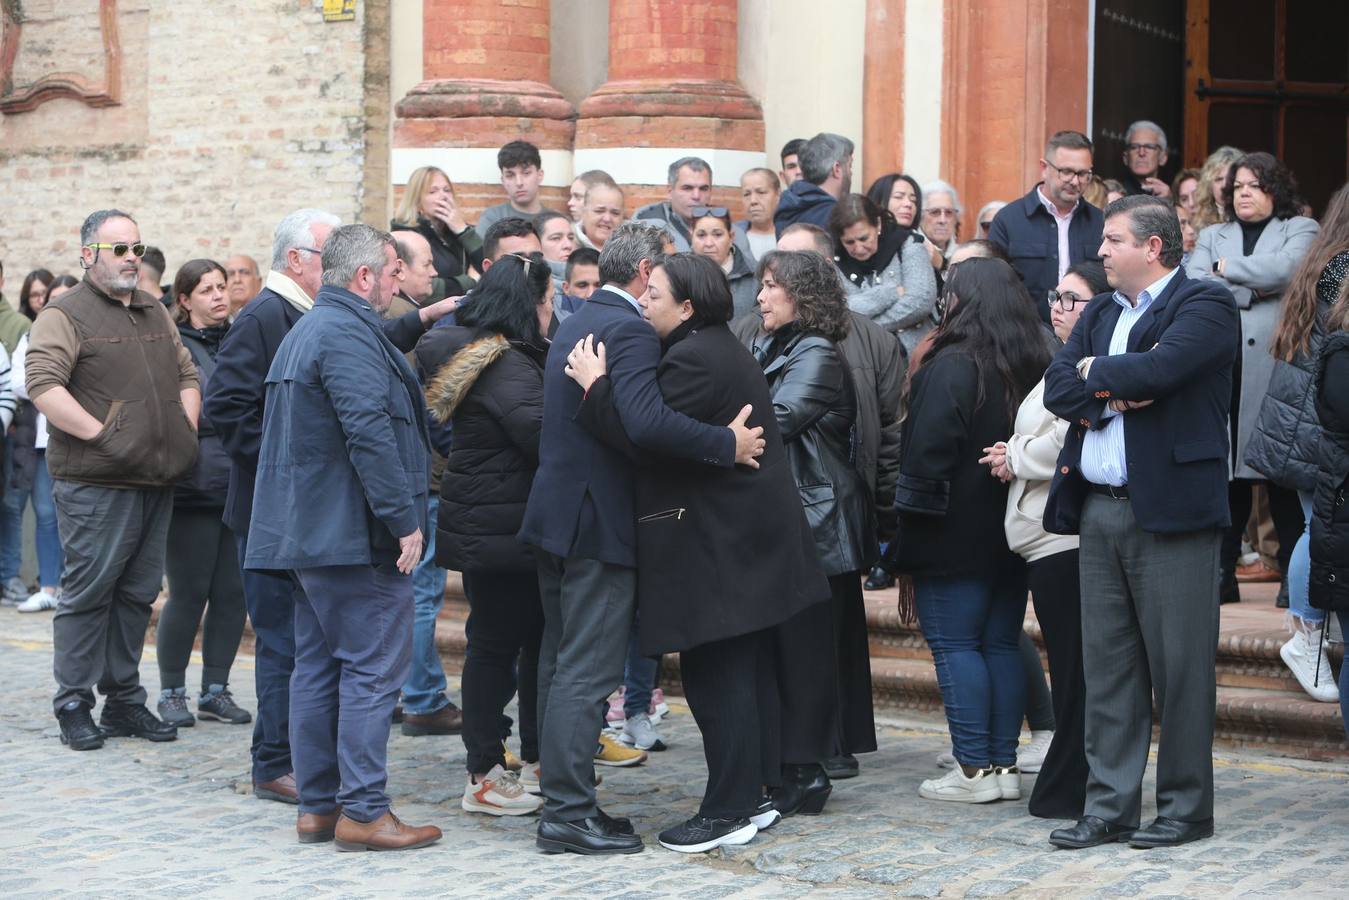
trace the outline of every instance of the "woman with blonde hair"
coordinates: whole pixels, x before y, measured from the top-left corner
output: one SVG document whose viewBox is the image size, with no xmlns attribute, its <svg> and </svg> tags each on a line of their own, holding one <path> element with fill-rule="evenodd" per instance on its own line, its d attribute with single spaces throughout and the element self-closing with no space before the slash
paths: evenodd
<svg viewBox="0 0 1349 900">
<path fill-rule="evenodd" d="M 1205 161 L 1200 171 L 1198 186 L 1195 192 L 1194 211 L 1191 223 L 1197 233 L 1208 226 L 1228 221 L 1224 192 L 1229 172 L 1233 164 L 1245 154 L 1239 149 L 1225 145 L 1215 150 Z"/>
<path fill-rule="evenodd" d="M 434 166 L 425 166 L 413 171 L 400 200 L 391 224 L 391 230 L 411 230 L 420 233 L 430 244 L 436 272 L 436 284 L 432 299 L 463 295 L 473 287 L 474 279 L 470 270 L 483 271 L 482 238 L 464 217 L 457 204 L 451 181 L 444 171 Z"/>
</svg>

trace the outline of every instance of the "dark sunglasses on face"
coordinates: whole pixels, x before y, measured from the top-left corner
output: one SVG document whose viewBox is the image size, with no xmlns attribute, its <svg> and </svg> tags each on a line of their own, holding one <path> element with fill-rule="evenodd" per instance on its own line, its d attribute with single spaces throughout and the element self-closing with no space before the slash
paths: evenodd
<svg viewBox="0 0 1349 900">
<path fill-rule="evenodd" d="M 695 219 L 707 216 L 711 216 L 721 218 L 728 216 L 728 210 L 724 207 L 719 207 L 697 206 L 692 209 L 692 214 Z"/>
<path fill-rule="evenodd" d="M 1071 312 L 1079 302 L 1086 302 L 1087 298 L 1083 298 L 1071 291 L 1066 291 L 1048 290 L 1048 303 L 1051 308 L 1057 303 L 1064 312 Z"/>
<path fill-rule="evenodd" d="M 137 258 L 143 257 L 147 247 L 142 243 L 129 244 L 125 243 L 93 243 L 85 246 L 91 249 L 97 250 L 107 249 L 111 250 L 115 258 L 123 258 L 129 252 Z"/>
</svg>

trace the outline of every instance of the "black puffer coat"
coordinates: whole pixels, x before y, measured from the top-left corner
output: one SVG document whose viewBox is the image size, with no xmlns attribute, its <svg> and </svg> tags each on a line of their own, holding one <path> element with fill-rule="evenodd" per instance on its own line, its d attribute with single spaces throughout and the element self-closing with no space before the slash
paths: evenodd
<svg viewBox="0 0 1349 900">
<path fill-rule="evenodd" d="M 429 378 L 426 401 L 434 419 L 453 422 L 453 443 L 441 483 L 436 539 L 436 564 L 459 571 L 534 571 L 535 559 L 531 549 L 516 540 L 537 467 L 543 407 L 543 364 L 547 351 L 484 329 L 454 326 L 433 329 L 418 343 L 415 353 L 420 371 Z"/>
<path fill-rule="evenodd" d="M 1320 275 L 1316 288 L 1318 305 L 1316 322 L 1308 354 L 1300 354 L 1291 362 L 1276 360 L 1270 383 L 1245 454 L 1245 464 L 1283 487 L 1309 492 L 1313 490 L 1318 480 L 1318 446 L 1321 433 L 1317 414 L 1314 378 L 1319 354 L 1325 339 L 1322 323 L 1336 299 L 1349 266 L 1349 252 L 1342 252 L 1331 259 Z"/>
<path fill-rule="evenodd" d="M 864 570 L 871 565 L 875 536 L 874 512 L 870 506 L 867 488 L 856 466 L 854 425 L 857 405 L 852 377 L 836 346 L 822 335 L 797 331 L 786 337 L 785 344 L 775 348 L 773 335 L 762 338 L 755 343 L 754 355 L 764 368 L 778 425 L 826 577 Z"/>
<path fill-rule="evenodd" d="M 224 509 L 228 491 L 231 461 L 217 432 L 203 409 L 198 419 L 198 455 L 193 467 L 174 486 L 174 507 L 189 509 Z M 229 328 L 228 323 L 199 330 L 186 323 L 178 323 L 178 329 L 181 340 L 193 358 L 204 395 L 214 374 L 216 366 L 215 359 L 221 343 Z"/>
<path fill-rule="evenodd" d="M 1322 433 L 1319 449 L 1319 471 L 1314 493 L 1310 541 L 1311 570 L 1310 579 L 1310 601 L 1315 608 L 1349 612 L 1349 331 L 1339 331 L 1328 337 L 1322 349 L 1316 381 L 1317 412 L 1320 418 Z"/>
</svg>

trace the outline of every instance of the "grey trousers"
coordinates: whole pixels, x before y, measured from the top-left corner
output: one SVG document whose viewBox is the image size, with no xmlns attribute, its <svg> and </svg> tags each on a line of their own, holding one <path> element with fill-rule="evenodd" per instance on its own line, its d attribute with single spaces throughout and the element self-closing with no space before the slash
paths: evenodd
<svg viewBox="0 0 1349 900">
<path fill-rule="evenodd" d="M 561 558 L 539 551 L 539 584 L 545 623 L 539 659 L 538 713 L 540 746 L 540 781 L 546 804 L 541 816 L 547 821 L 571 821 L 596 815 L 593 759 L 602 725 L 607 696 L 622 682 L 629 635 L 635 609 L 636 570 L 580 558 Z"/>
<path fill-rule="evenodd" d="M 1221 533 L 1218 529 L 1171 535 L 1150 534 L 1137 525 L 1130 501 L 1088 493 L 1082 514 L 1080 568 L 1085 708 L 1085 749 L 1090 772 L 1084 813 L 1125 826 L 1140 825 L 1142 786 L 1152 732 L 1154 698 L 1160 721 L 1157 779 L 1157 815 L 1188 822 L 1203 821 L 1213 816 L 1212 747 L 1215 723 L 1216 682 L 1215 667 L 1219 620 L 1218 588 Z"/>
<path fill-rule="evenodd" d="M 55 710 L 74 700 L 93 708 L 95 684 L 108 703 L 143 704 L 147 694 L 140 684 L 139 669 L 152 604 L 160 591 L 164 569 L 167 532 L 172 510 L 172 489 L 118 489 L 55 479 L 53 493 L 65 558 L 61 581 L 62 596 L 53 619 L 54 675 L 58 688 L 54 700 Z"/>
<path fill-rule="evenodd" d="M 294 615 L 296 657 L 290 684 L 290 740 L 300 812 L 330 814 L 340 807 L 346 816 L 358 822 L 372 822 L 387 812 L 387 746 L 393 710 L 411 664 L 413 607 L 412 578 L 390 566 L 348 565 L 297 570 Z"/>
</svg>

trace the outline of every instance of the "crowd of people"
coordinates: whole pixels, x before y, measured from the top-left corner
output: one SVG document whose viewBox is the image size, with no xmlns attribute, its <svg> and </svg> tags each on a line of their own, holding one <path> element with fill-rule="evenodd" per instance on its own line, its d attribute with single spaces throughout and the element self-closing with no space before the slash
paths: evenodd
<svg viewBox="0 0 1349 900">
<path fill-rule="evenodd" d="M 409 736 L 461 734 L 467 756 L 461 807 L 470 814 L 540 816 L 536 844 L 546 852 L 639 853 L 643 838 L 597 805 L 598 766 L 639 766 L 663 748 L 660 658 L 676 653 L 684 695 L 702 736 L 709 779 L 697 814 L 659 834 L 660 845 L 686 853 L 745 843 L 786 816 L 823 813 L 835 779 L 859 776 L 858 755 L 877 750 L 863 589 L 898 587 L 900 617 L 917 623 L 932 652 L 953 747 L 915 790 L 928 801 L 1019 801 L 1024 773 L 1036 774 L 1028 812 L 1076 822 L 1049 835 L 1055 847 L 1172 846 L 1213 834 L 1213 742 L 1219 602 L 1235 601 L 1254 496 L 1266 497 L 1279 548 L 1267 569 L 1285 583 L 1292 634 L 1281 657 L 1315 700 L 1349 702 L 1325 655 L 1329 612 L 1349 612 L 1349 278 L 1349 185 L 1314 219 L 1279 159 L 1225 147 L 1166 183 L 1167 137 L 1153 122 L 1130 127 L 1119 181 L 1100 177 L 1090 140 L 1073 130 L 1051 134 L 1029 193 L 979 209 L 973 240 L 959 241 L 964 210 L 954 185 L 892 173 L 853 193 L 853 142 L 830 132 L 786 144 L 780 167 L 742 173 L 743 216 L 712 203 L 712 166 L 693 156 L 669 164 L 668 197 L 625 216 L 625 190 L 602 170 L 577 176 L 564 211 L 544 208 L 540 151 L 514 140 L 497 155 L 506 200 L 469 223 L 445 171 L 426 166 L 410 176 L 389 231 L 301 208 L 277 224 L 268 272 L 247 256 L 185 261 L 164 289 L 165 262 L 123 210 L 94 211 L 80 227 L 82 280 L 40 269 L 24 278 L 17 307 L 0 303 L 0 421 L 7 429 L 0 548 L 5 603 L 54 614 L 55 711 L 63 744 L 92 751 L 114 735 L 169 741 L 201 719 L 252 725 L 252 783 L 257 798 L 298 805 L 297 840 L 350 850 L 419 848 L 440 839 L 438 827 L 406 825 L 390 809 L 385 748 L 394 722 Z M 450 701 L 434 639 L 448 571 L 460 571 L 470 611 L 460 707 Z M 255 636 L 257 716 L 233 701 L 229 678 L 247 616 Z M 157 631 L 161 692 L 152 714 L 138 671 L 152 604 L 168 579 Z M 1155 821 L 1139 822 L 1155 703 L 1161 726 Z M 39 582 L 20 579 L 23 510 L 32 499 Z M 1043 633 L 1050 682 L 1023 627 L 1028 595 Z M 201 689 L 189 697 L 185 672 L 201 629 Z"/>
</svg>

